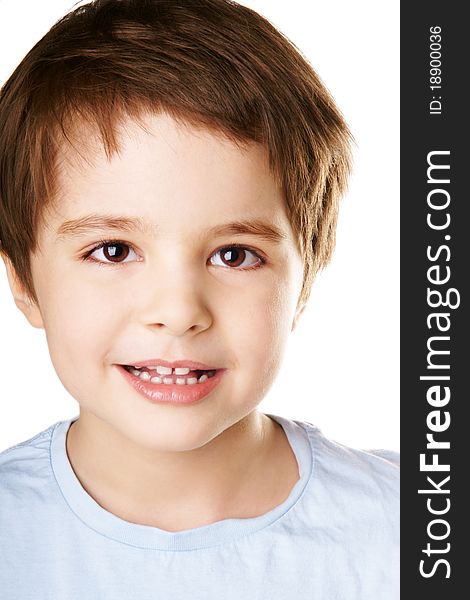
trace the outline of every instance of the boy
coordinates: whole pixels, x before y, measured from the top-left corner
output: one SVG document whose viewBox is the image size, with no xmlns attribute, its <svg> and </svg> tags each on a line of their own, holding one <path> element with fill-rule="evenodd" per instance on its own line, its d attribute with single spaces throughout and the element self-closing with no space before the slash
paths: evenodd
<svg viewBox="0 0 470 600">
<path fill-rule="evenodd" d="M 350 135 L 341 115 L 311 67 L 279 32 L 253 11 L 226 0 L 98 0 L 70 12 L 31 50 L 0 92 L 0 245 L 15 302 L 33 326 L 45 329 L 52 361 L 61 381 L 80 405 L 79 418 L 60 422 L 0 455 L 0 586 L 3 598 L 304 598 L 397 599 L 397 468 L 383 456 L 348 449 L 324 438 L 312 425 L 256 411 L 278 372 L 287 339 L 302 313 L 316 272 L 327 263 L 333 249 L 338 200 L 345 190 L 350 163 Z"/>
</svg>

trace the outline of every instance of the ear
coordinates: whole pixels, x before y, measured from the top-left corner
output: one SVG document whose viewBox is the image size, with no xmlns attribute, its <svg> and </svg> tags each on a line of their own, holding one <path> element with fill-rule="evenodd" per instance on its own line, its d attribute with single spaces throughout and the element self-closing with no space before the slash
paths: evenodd
<svg viewBox="0 0 470 600">
<path fill-rule="evenodd" d="M 22 312 L 33 327 L 40 328 L 44 328 L 43 320 L 38 306 L 36 302 L 30 298 L 20 281 L 13 266 L 8 257 L 2 254 L 1 257 L 3 259 L 6 269 L 7 276 L 11 291 L 16 305 Z"/>
<path fill-rule="evenodd" d="M 295 314 L 292 325 L 291 332 L 292 330 L 293 332 L 297 325 L 297 323 L 306 306 L 306 303 L 298 304 Z"/>
</svg>

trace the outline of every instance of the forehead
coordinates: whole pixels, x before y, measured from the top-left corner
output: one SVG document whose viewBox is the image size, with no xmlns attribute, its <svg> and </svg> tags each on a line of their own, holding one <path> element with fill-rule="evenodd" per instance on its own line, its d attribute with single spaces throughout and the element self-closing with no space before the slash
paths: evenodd
<svg viewBox="0 0 470 600">
<path fill-rule="evenodd" d="M 179 211 L 196 216 L 202 210 L 209 218 L 211 211 L 219 216 L 222 210 L 226 217 L 240 217 L 241 212 L 252 216 L 270 216 L 275 219 L 285 215 L 285 207 L 280 187 L 269 166 L 266 147 L 254 142 L 239 143 L 213 131 L 175 120 L 166 114 L 147 115 L 142 124 L 127 119 L 119 128 L 119 150 L 111 156 L 107 156 L 104 147 L 95 132 L 86 127 L 75 127 L 71 144 L 65 145 L 58 161 L 58 192 L 54 206 L 62 218 L 79 213 L 101 212 L 125 214 L 126 210 L 145 219 L 150 213 Z"/>
<path fill-rule="evenodd" d="M 129 117 L 113 120 L 113 130 L 104 132 L 108 142 L 103 144 L 103 133 L 99 133 L 97 126 L 78 119 L 68 124 L 59 152 L 57 175 L 63 184 L 72 176 L 74 181 L 107 173 L 113 170 L 113 166 L 119 163 L 120 171 L 126 163 L 143 170 L 151 163 L 156 166 L 157 162 L 163 165 L 167 171 L 173 165 L 176 170 L 183 162 L 188 169 L 192 164 L 203 172 L 223 162 L 229 176 L 233 173 L 244 171 L 243 175 L 247 175 L 247 171 L 256 172 L 256 180 L 270 179 L 272 184 L 277 177 L 269 168 L 268 153 L 266 146 L 254 141 L 236 138 L 223 131 L 207 127 L 200 123 L 179 118 L 177 120 L 165 112 L 154 113 L 144 113 L 135 120 Z"/>
</svg>

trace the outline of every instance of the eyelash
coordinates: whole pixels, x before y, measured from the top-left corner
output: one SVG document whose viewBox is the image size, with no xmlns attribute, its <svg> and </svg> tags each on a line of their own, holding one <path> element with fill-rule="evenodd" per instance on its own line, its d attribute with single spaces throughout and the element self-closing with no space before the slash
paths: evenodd
<svg viewBox="0 0 470 600">
<path fill-rule="evenodd" d="M 98 244 L 81 256 L 81 260 L 85 262 L 91 262 L 96 264 L 101 267 L 114 266 L 123 266 L 129 264 L 125 262 L 118 263 L 109 262 L 105 262 L 91 258 L 91 255 L 96 251 L 106 246 L 117 245 L 125 246 L 134 250 L 131 244 L 117 239 L 112 239 L 110 240 L 100 240 Z M 235 271 L 245 271 L 254 270 L 260 268 L 268 261 L 256 251 L 250 247 L 239 243 L 233 243 L 222 246 L 211 254 L 211 257 L 219 253 L 223 250 L 226 250 L 234 248 L 240 248 L 244 250 L 247 250 L 256 256 L 259 261 L 257 264 L 243 268 L 226 266 L 225 268 Z M 216 267 L 220 265 L 212 265 Z"/>
</svg>

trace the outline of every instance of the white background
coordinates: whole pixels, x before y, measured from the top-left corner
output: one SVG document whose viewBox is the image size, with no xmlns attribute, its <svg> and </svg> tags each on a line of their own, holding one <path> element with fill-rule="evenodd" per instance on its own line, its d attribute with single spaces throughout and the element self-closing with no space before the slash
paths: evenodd
<svg viewBox="0 0 470 600">
<path fill-rule="evenodd" d="M 296 330 L 292 333 L 282 370 L 269 394 L 260 405 L 261 411 L 317 424 L 327 436 L 353 447 L 399 449 L 399 49 L 399 1 L 377 2 L 373 0 L 293 0 L 278 2 L 266 0 L 244 0 L 244 4 L 257 10 L 283 31 L 307 57 L 333 95 L 351 128 L 356 141 L 354 171 L 348 195 L 342 201 L 335 254 L 331 263 L 315 282 L 309 304 Z M 2 369 L 0 388 L 0 451 L 32 436 L 55 422 L 78 414 L 78 406 L 61 385 L 50 362 L 44 332 L 32 328 L 15 306 L 11 297 L 3 265 L 0 260 L 0 362 Z M 26 53 L 73 4 L 71 0 L 0 0 L 0 80 L 2 85 Z"/>
</svg>

